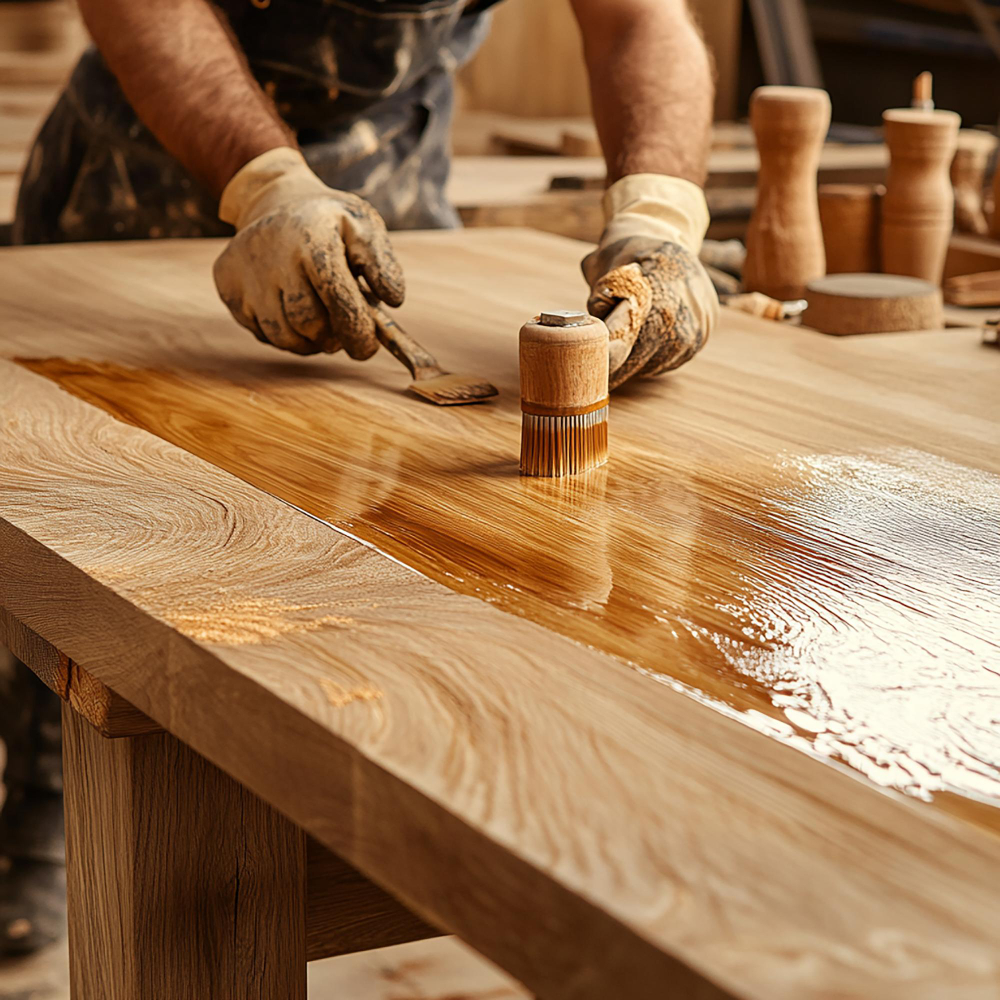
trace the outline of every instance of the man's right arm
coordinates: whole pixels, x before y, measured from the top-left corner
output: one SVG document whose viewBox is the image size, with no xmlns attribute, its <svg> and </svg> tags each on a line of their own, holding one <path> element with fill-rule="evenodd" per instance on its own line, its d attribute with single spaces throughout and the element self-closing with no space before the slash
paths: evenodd
<svg viewBox="0 0 1000 1000">
<path fill-rule="evenodd" d="M 217 197 L 241 166 L 267 150 L 296 144 L 269 100 L 251 75 L 245 59 L 208 0 L 79 0 L 79 7 L 89 31 L 136 113 L 163 146 Z"/>
<path fill-rule="evenodd" d="M 402 304 L 404 281 L 379 213 L 357 196 L 331 189 L 312 172 L 273 105 L 252 76 L 242 51 L 208 0 L 78 0 L 86 25 L 133 109 L 169 153 L 216 196 L 221 196 L 220 216 L 238 230 L 216 262 L 214 272 L 217 289 L 236 320 L 264 342 L 301 354 L 343 349 L 360 361 L 378 350 L 374 320 L 356 276 L 361 274 L 376 297 L 393 307 Z"/>
</svg>

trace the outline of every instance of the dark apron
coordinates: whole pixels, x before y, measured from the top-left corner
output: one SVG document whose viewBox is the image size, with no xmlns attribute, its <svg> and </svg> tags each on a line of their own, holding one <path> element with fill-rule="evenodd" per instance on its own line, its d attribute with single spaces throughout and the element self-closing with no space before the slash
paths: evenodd
<svg viewBox="0 0 1000 1000">
<path fill-rule="evenodd" d="M 272 0 L 264 9 L 246 0 L 220 0 L 218 6 L 225 12 L 255 76 L 296 135 L 309 164 L 328 185 L 366 197 L 382 215 L 390 229 L 455 227 L 459 219 L 443 194 L 448 172 L 454 71 L 473 54 L 488 30 L 486 8 L 499 0 L 410 0 Z M 21 183 L 13 231 L 13 243 L 229 235 L 233 230 L 217 218 L 217 202 L 157 141 L 132 110 L 99 53 L 93 47 L 84 54 L 33 146 Z"/>
</svg>

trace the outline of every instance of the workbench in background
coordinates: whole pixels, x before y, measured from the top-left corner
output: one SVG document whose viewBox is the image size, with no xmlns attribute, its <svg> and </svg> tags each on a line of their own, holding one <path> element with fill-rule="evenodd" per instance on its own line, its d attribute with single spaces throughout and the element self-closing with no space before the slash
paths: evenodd
<svg viewBox="0 0 1000 1000">
<path fill-rule="evenodd" d="M 218 240 L 3 250 L 1 401 L 5 474 L 0 483 L 0 601 L 11 631 L 28 629 L 42 645 L 36 660 L 72 667 L 68 713 L 114 703 L 165 732 L 105 742 L 71 713 L 67 777 L 75 970 L 84 985 L 126 975 L 140 946 L 143 976 L 198 983 L 203 996 L 222 973 L 265 995 L 302 996 L 305 834 L 400 909 L 462 938 L 548 1000 L 678 996 L 760 998 L 970 998 L 991 995 L 999 960 L 1000 754 L 997 749 L 1000 478 L 999 358 L 972 329 L 836 339 L 727 312 L 701 357 L 672 376 L 629 384 L 611 401 L 611 463 L 586 479 L 545 481 L 518 477 L 517 328 L 541 308 L 580 305 L 582 244 L 525 230 L 398 235 L 409 292 L 401 320 L 452 368 L 484 374 L 502 390 L 496 403 L 457 410 L 432 408 L 401 391 L 409 379 L 394 359 L 297 358 L 260 345 L 229 318 L 210 280 Z M 241 887 L 237 911 L 195 903 L 201 952 L 176 941 L 164 884 L 207 893 L 236 863 Z M 215 849 L 244 833 L 246 853 Z M 142 866 L 116 865 L 142 846 Z M 350 924 L 351 907 L 324 910 Z"/>
</svg>

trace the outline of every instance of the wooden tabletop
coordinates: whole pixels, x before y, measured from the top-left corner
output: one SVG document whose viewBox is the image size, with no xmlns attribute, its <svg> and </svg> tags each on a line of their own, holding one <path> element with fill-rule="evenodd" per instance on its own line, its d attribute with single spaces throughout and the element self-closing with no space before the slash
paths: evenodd
<svg viewBox="0 0 1000 1000">
<path fill-rule="evenodd" d="M 1000 559 L 1000 358 L 970 329 L 838 339 L 728 313 L 701 357 L 676 375 L 629 385 L 612 399 L 610 465 L 583 480 L 542 482 L 518 477 L 517 328 L 538 309 L 581 305 L 580 244 L 523 230 L 395 235 L 409 285 L 400 320 L 452 370 L 485 375 L 502 390 L 494 405 L 439 410 L 402 392 L 408 376 L 385 352 L 363 365 L 341 356 L 300 359 L 263 347 L 233 323 L 216 297 L 209 272 L 220 242 L 190 241 L 1 250 L 0 312 L 1 360 L 0 605 L 142 710 L 262 796 L 438 926 L 458 934 L 544 997 L 987 998 L 1000 992 L 1000 739 Z"/>
</svg>

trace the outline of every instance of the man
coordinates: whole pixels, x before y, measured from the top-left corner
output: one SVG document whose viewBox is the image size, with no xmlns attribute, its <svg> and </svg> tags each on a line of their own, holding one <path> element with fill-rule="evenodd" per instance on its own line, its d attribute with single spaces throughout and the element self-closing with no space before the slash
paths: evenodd
<svg viewBox="0 0 1000 1000">
<path fill-rule="evenodd" d="M 343 351 L 354 360 L 368 359 L 378 348 L 365 290 L 392 307 L 403 303 L 405 281 L 385 229 L 455 227 L 458 218 L 445 198 L 453 72 L 474 52 L 487 27 L 485 10 L 498 0 L 217 0 L 78 0 L 97 47 L 85 53 L 32 150 L 20 191 L 13 237 L 19 243 L 158 237 L 232 235 L 214 267 L 216 287 L 235 319 L 265 343 L 300 354 Z M 624 348 L 615 358 L 611 385 L 676 368 L 699 351 L 715 321 L 718 300 L 697 256 L 709 219 L 703 193 L 713 94 L 709 57 L 682 0 L 570 0 L 579 23 L 589 74 L 594 115 L 608 167 L 607 225 L 598 248 L 583 260 L 591 311 L 606 316 L 621 298 L 631 302 Z M 42 945 L 58 931 L 56 867 L 58 776 L 53 774 L 51 702 L 23 670 L 7 675 L 23 708 L 10 728 L 9 807 L 0 829 L 0 952 L 26 951 Z"/>
</svg>

